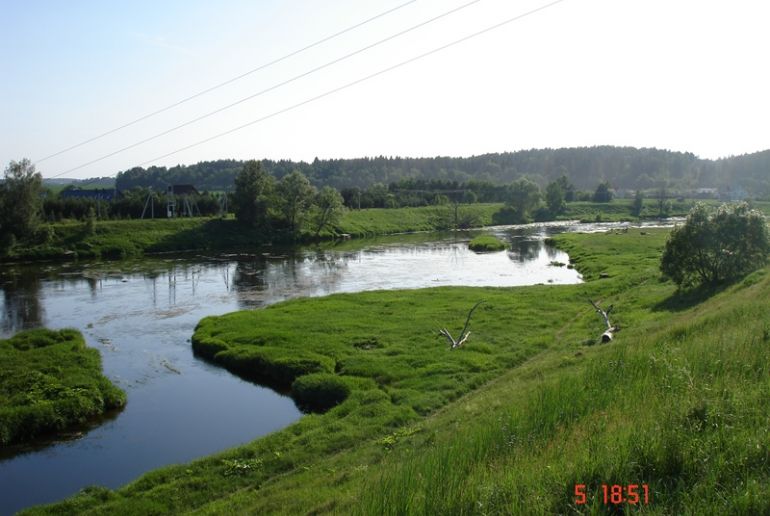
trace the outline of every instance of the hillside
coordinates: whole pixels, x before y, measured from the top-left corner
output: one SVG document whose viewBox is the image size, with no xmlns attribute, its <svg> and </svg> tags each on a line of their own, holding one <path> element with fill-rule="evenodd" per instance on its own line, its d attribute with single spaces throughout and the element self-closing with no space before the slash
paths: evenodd
<svg viewBox="0 0 770 516">
<path fill-rule="evenodd" d="M 626 147 L 599 146 L 594 147 L 551 149 L 538 149 L 464 157 L 409 158 L 405 157 L 380 157 L 352 159 L 315 160 L 311 163 L 302 162 L 262 160 L 263 167 L 278 178 L 293 170 L 301 170 L 316 186 L 329 185 L 339 189 L 354 187 L 365 188 L 377 183 L 388 184 L 407 179 L 418 179 L 466 182 L 471 180 L 503 184 L 527 175 L 542 186 L 564 174 L 580 189 L 592 191 L 598 183 L 607 180 L 616 189 L 654 189 L 665 181 L 673 190 L 692 191 L 699 188 L 718 188 L 724 191 L 742 189 L 757 197 L 767 197 L 770 192 L 770 151 L 716 160 L 701 159 L 692 154 L 662 150 Z M 233 179 L 244 163 L 236 160 L 220 160 L 172 167 L 136 168 L 118 173 L 115 186 L 121 190 L 137 186 L 150 187 L 163 191 L 168 184 L 193 183 L 201 190 L 217 191 L 232 189 Z"/>
<path fill-rule="evenodd" d="M 770 396 L 770 320 L 770 277 L 764 269 L 719 292 L 677 293 L 672 283 L 660 281 L 657 266 L 666 230 L 612 234 L 562 235 L 556 239 L 588 281 L 582 285 L 511 288 L 449 288 L 342 295 L 286 302 L 263 310 L 205 319 L 196 332 L 197 347 L 217 362 L 247 376 L 262 374 L 256 364 L 279 366 L 290 378 L 308 366 L 335 373 L 351 389 L 347 399 L 327 413 L 308 415 L 294 425 L 242 447 L 186 465 L 162 468 L 119 490 L 92 488 L 65 502 L 30 512 L 88 514 L 169 512 L 236 513 L 296 513 L 429 514 L 482 513 L 542 514 L 578 512 L 602 513 L 612 509 L 601 500 L 601 485 L 648 486 L 648 513 L 757 514 L 770 512 L 770 444 L 767 433 Z M 481 299 L 487 300 L 472 320 L 473 335 L 465 347 L 450 352 L 435 333 L 443 324 L 456 332 L 469 306 Z M 611 344 L 595 343 L 603 325 L 587 299 L 615 305 L 613 322 L 622 328 Z M 575 504 L 575 485 L 586 484 L 587 506 Z M 287 347 L 303 355 L 305 362 L 290 362 Z"/>
</svg>

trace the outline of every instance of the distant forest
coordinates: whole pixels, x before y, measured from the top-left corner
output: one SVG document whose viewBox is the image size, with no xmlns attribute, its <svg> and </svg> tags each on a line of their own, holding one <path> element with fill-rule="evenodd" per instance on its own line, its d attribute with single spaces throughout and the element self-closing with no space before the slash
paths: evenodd
<svg viewBox="0 0 770 516">
<path fill-rule="evenodd" d="M 606 182 L 616 190 L 642 190 L 665 187 L 672 192 L 689 193 L 701 188 L 717 188 L 721 193 L 742 190 L 751 198 L 770 198 L 770 150 L 716 160 L 699 159 L 694 154 L 642 148 L 599 146 L 595 147 L 528 150 L 460 158 L 445 157 L 425 158 L 382 157 L 354 159 L 315 160 L 311 163 L 302 162 L 262 160 L 262 167 L 278 179 L 295 170 L 302 172 L 317 187 L 328 185 L 341 190 L 354 188 L 367 189 L 375 185 L 412 184 L 424 181 L 438 181 L 457 184 L 469 181 L 500 185 L 525 177 L 544 187 L 564 174 L 580 190 L 592 191 L 599 183 Z M 168 184 L 192 184 L 202 191 L 232 191 L 234 178 L 245 162 L 234 160 L 218 160 L 168 168 L 162 167 L 136 168 L 118 173 L 115 184 L 118 190 L 147 187 L 163 191 Z"/>
</svg>

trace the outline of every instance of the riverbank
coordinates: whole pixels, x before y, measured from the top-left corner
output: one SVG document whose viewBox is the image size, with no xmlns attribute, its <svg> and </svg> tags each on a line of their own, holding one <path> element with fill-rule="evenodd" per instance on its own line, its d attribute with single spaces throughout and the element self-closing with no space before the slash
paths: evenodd
<svg viewBox="0 0 770 516">
<path fill-rule="evenodd" d="M 48 231 L 38 244 L 18 244 L 4 260 L 9 261 L 25 261 L 97 258 L 123 258 L 155 253 L 201 250 L 209 251 L 252 249 L 272 243 L 254 230 L 244 227 L 232 218 L 180 218 L 172 219 L 97 221 L 91 228 L 84 222 L 70 222 L 51 224 Z M 454 210 L 446 207 L 352 210 L 346 212 L 340 223 L 334 230 L 320 235 L 303 234 L 299 243 L 346 237 L 362 237 L 407 232 L 439 230 L 454 227 Z M 477 204 L 459 207 L 457 216 L 470 221 L 469 227 L 492 224 L 492 214 L 499 209 L 499 205 Z M 293 243 L 277 241 L 273 243 L 289 245 Z"/>
<path fill-rule="evenodd" d="M 109 411 L 123 406 L 126 401 L 126 394 L 116 387 L 103 375 L 99 351 L 86 346 L 83 336 L 77 331 L 70 329 L 58 330 L 36 329 L 20 332 L 8 339 L 0 340 L 0 362 L 2 369 L 0 376 L 0 445 L 5 446 L 31 440 L 48 434 L 69 430 Z"/>
<path fill-rule="evenodd" d="M 202 250 L 208 251 L 253 249 L 270 243 L 254 231 L 243 227 L 232 218 L 181 218 L 173 219 L 98 221 L 91 227 L 83 222 L 67 222 L 51 224 L 34 239 L 35 243 L 19 243 L 2 261 L 69 260 L 95 258 L 124 258 L 156 253 Z M 318 239 L 327 240 L 343 237 L 364 237 L 411 232 L 480 227 L 515 222 L 501 217 L 502 204 L 471 204 L 408 208 L 347 210 L 337 227 L 318 236 L 303 234 L 299 242 L 309 243 Z M 631 216 L 631 200 L 624 199 L 606 203 L 576 202 L 567 204 L 566 211 L 556 217 L 545 217 L 549 220 L 580 220 L 589 222 L 602 221 L 606 222 L 638 220 Z M 694 201 L 673 204 L 669 216 L 685 216 Z M 654 209 L 652 201 L 646 201 L 643 216 L 652 216 Z"/>
</svg>

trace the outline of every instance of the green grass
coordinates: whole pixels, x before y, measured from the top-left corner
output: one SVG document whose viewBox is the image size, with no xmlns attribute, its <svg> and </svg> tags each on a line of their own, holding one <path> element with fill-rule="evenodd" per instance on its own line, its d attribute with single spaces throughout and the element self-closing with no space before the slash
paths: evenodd
<svg viewBox="0 0 770 516">
<path fill-rule="evenodd" d="M 0 445 L 14 444 L 47 434 L 70 429 L 106 412 L 124 405 L 126 400 L 125 394 L 102 375 L 100 354 L 97 350 L 86 347 L 82 335 L 75 330 L 67 329 L 56 331 L 44 329 L 23 331 L 6 340 L 0 340 Z"/>
<path fill-rule="evenodd" d="M 477 227 L 492 224 L 492 216 L 504 206 L 500 204 L 471 204 L 457 206 L 457 213 L 454 205 L 434 206 L 413 208 L 348 210 L 339 225 L 338 232 L 358 237 L 418 231 L 433 231 L 453 228 L 457 225 L 461 227 Z"/>
<path fill-rule="evenodd" d="M 469 242 L 468 247 L 472 250 L 478 252 L 488 252 L 501 251 L 507 248 L 505 243 L 492 235 L 478 235 Z"/>
</svg>

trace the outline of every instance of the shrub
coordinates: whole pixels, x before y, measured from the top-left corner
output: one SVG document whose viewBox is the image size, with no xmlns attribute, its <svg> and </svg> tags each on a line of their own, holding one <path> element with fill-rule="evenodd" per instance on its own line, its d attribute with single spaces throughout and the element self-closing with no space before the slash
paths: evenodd
<svg viewBox="0 0 770 516">
<path fill-rule="evenodd" d="M 350 388 L 342 378 L 336 375 L 328 373 L 316 373 L 299 377 L 292 385 L 292 396 L 300 406 L 309 410 L 318 412 L 327 410 L 340 403 L 346 399 L 350 393 Z"/>
<path fill-rule="evenodd" d="M 680 286 L 689 286 L 697 283 L 714 284 L 733 279 L 752 271 L 765 264 L 770 245 L 767 228 L 764 218 L 759 212 L 750 209 L 746 202 L 735 205 L 723 205 L 714 212 L 699 202 L 690 212 L 684 225 L 673 229 L 665 246 L 660 267 L 662 272 Z"/>
</svg>

